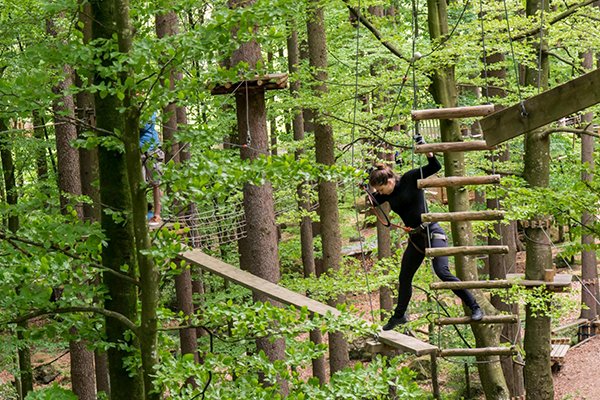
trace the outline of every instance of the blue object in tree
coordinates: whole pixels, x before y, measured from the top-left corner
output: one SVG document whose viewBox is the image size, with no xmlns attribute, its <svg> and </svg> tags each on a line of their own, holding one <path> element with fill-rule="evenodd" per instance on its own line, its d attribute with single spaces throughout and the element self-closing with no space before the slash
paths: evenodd
<svg viewBox="0 0 600 400">
<path fill-rule="evenodd" d="M 156 113 L 154 113 L 151 118 L 151 120 L 146 123 L 143 128 L 140 129 L 140 133 L 139 144 L 142 152 L 150 152 L 154 151 L 160 147 L 160 139 L 157 131 L 155 126 L 156 122 Z"/>
</svg>

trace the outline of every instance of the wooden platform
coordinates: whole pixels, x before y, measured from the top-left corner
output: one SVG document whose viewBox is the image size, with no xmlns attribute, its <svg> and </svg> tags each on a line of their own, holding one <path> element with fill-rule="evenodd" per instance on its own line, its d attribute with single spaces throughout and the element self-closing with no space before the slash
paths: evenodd
<svg viewBox="0 0 600 400">
<path fill-rule="evenodd" d="M 551 358 L 552 363 L 558 363 L 562 362 L 567 353 L 570 348 L 570 344 L 552 344 L 551 355 L 550 353 Z"/>
<path fill-rule="evenodd" d="M 211 90 L 211 94 L 215 95 L 228 94 L 236 92 L 244 93 L 247 90 L 271 90 L 286 89 L 288 82 L 288 74 L 284 73 L 280 73 L 276 74 L 271 74 L 260 76 L 256 76 L 255 78 L 243 81 L 239 81 L 234 83 L 230 82 L 214 86 Z"/>
<path fill-rule="evenodd" d="M 181 259 L 204 270 L 215 274 L 249 289 L 256 293 L 259 293 L 288 305 L 292 305 L 299 308 L 306 307 L 307 310 L 319 315 L 331 314 L 337 316 L 342 313 L 335 308 L 319 302 L 275 284 L 221 261 L 198 250 L 191 250 L 178 255 Z M 380 331 L 379 336 L 379 341 L 388 346 L 403 351 L 419 355 L 432 354 L 438 351 L 437 347 L 410 336 L 393 331 Z"/>
</svg>

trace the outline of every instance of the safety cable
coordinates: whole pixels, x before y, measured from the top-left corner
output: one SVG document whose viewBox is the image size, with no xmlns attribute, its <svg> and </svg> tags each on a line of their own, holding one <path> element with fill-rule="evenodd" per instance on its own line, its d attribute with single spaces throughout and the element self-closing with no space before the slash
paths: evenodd
<svg viewBox="0 0 600 400">
<path fill-rule="evenodd" d="M 521 109 L 521 115 L 525 117 L 525 116 L 529 115 L 528 114 L 525 108 L 519 80 L 519 76 L 518 67 L 515 55 L 513 42 L 510 25 L 507 5 L 506 0 L 503 0 L 503 3 L 509 41 L 511 52 L 511 56 L 512 58 L 516 84 L 519 102 Z"/>
<path fill-rule="evenodd" d="M 542 71 L 542 65 L 543 45 L 544 33 L 543 35 L 544 28 L 545 4 L 545 0 L 541 0 L 540 20 L 539 39 L 539 46 L 538 63 L 537 68 L 538 66 L 538 79 L 537 81 L 538 87 L 537 86 L 538 95 L 541 91 Z"/>
<path fill-rule="evenodd" d="M 582 278 L 575 274 L 573 268 L 565 257 L 559 252 L 556 255 L 560 256 L 563 261 L 569 269 L 569 271 L 573 273 L 572 275 L 576 277 L 582 287 L 582 291 L 584 289 L 594 300 L 597 305 L 600 305 L 600 301 L 599 300 L 592 291 L 591 292 L 583 282 Z M 557 250 L 559 250 L 545 229 L 545 228 L 541 227 L 542 230 L 550 243 L 550 246 Z"/>
<path fill-rule="evenodd" d="M 351 165 L 353 169 L 355 166 L 355 136 L 358 104 L 359 74 L 359 62 L 360 40 L 360 23 L 356 23 L 356 43 L 355 66 L 355 90 L 353 114 L 353 122 L 351 132 L 352 145 L 351 148 Z M 364 252 L 362 235 L 360 230 L 359 221 L 359 213 L 357 207 L 354 207 L 355 215 L 355 224 L 358 236 L 361 258 L 361 263 L 364 273 L 371 317 L 374 323 L 376 323 L 370 285 L 369 276 L 367 268 L 366 259 Z M 357 203 L 356 185 L 353 185 L 353 204 Z M 358 3 L 358 9 L 360 10 L 361 5 L 359 0 Z"/>
</svg>

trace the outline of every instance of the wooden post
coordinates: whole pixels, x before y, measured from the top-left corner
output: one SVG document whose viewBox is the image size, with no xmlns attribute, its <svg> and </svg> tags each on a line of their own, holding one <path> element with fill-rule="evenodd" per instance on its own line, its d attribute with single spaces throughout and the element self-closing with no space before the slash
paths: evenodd
<svg viewBox="0 0 600 400">
<path fill-rule="evenodd" d="M 453 176 L 441 178 L 434 178 L 420 179 L 416 182 L 419 189 L 433 187 L 453 187 L 470 185 L 493 184 L 500 183 L 500 175 L 491 175 L 487 176 Z"/>
<path fill-rule="evenodd" d="M 494 113 L 494 105 L 481 105 L 477 106 L 455 107 L 437 108 L 439 109 L 412 110 L 411 115 L 413 120 L 443 119 L 453 119 L 475 117 L 488 115 Z"/>
</svg>

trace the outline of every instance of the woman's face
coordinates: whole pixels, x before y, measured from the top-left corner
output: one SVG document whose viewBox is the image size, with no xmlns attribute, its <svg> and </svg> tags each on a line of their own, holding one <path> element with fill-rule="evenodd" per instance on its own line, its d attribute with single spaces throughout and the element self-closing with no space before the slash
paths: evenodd
<svg viewBox="0 0 600 400">
<path fill-rule="evenodd" d="M 372 187 L 379 193 L 384 195 L 388 195 L 392 193 L 395 187 L 395 183 L 396 183 L 394 178 L 389 178 L 385 184 L 383 185 L 377 185 Z"/>
</svg>

